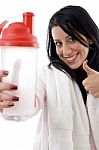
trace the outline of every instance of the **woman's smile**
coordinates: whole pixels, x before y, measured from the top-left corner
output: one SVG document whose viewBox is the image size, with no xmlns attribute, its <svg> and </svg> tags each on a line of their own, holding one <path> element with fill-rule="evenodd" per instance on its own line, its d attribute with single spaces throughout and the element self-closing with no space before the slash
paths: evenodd
<svg viewBox="0 0 99 150">
<path fill-rule="evenodd" d="M 63 61 L 72 69 L 76 69 L 80 67 L 86 59 L 89 51 L 89 49 L 90 48 L 86 47 L 69 35 L 62 30 L 61 27 L 57 26 L 56 26 L 52 28 L 52 35 L 56 48 L 56 52 L 62 61 Z M 82 37 L 86 42 L 88 45 L 88 39 L 82 35 L 81 35 Z"/>
<path fill-rule="evenodd" d="M 65 56 L 63 57 L 65 61 L 66 59 L 67 63 L 71 63 L 69 64 L 74 63 L 75 63 L 76 60 L 78 56 L 78 53 L 75 54 L 70 56 Z"/>
</svg>

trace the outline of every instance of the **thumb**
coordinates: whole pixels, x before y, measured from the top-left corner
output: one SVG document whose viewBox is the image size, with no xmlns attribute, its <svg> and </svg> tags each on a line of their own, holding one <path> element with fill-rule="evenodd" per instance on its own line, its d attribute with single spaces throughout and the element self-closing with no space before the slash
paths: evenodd
<svg viewBox="0 0 99 150">
<path fill-rule="evenodd" d="M 95 73 L 95 70 L 91 69 L 87 64 L 88 60 L 85 60 L 83 63 L 83 68 L 86 72 L 88 75 Z"/>
</svg>

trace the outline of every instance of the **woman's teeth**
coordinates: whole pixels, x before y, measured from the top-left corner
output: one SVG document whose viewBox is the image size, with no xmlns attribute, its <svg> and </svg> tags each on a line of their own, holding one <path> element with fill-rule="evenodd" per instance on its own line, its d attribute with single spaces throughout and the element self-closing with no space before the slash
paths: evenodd
<svg viewBox="0 0 99 150">
<path fill-rule="evenodd" d="M 74 62 L 76 59 L 78 55 L 77 54 L 69 57 L 66 57 L 67 62 L 70 63 Z"/>
</svg>

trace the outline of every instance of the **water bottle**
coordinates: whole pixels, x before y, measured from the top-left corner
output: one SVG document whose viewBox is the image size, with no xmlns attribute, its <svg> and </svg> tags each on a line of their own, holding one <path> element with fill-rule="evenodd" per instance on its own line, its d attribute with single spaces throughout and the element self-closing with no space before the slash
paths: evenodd
<svg viewBox="0 0 99 150">
<path fill-rule="evenodd" d="M 37 39 L 33 34 L 33 23 L 34 13 L 30 12 L 26 12 L 24 13 L 23 14 L 23 21 L 21 22 L 16 22 L 10 23 L 6 28 L 2 28 L 9 22 L 6 21 L 1 24 L 0 29 L 1 34 L 0 43 L 0 59 L 1 69 L 9 71 L 9 73 L 7 77 L 3 78 L 3 82 L 14 84 L 18 86 L 18 90 L 8 91 L 3 91 L 6 93 L 19 97 L 19 101 L 14 103 L 14 106 L 10 108 L 4 108 L 3 110 L 3 114 L 4 118 L 10 119 L 12 120 L 13 119 L 17 121 L 21 119 L 22 120 L 26 119 L 25 118 L 33 115 L 35 110 L 34 109 L 35 98 L 36 92 L 37 72 L 37 54 L 38 44 Z"/>
</svg>

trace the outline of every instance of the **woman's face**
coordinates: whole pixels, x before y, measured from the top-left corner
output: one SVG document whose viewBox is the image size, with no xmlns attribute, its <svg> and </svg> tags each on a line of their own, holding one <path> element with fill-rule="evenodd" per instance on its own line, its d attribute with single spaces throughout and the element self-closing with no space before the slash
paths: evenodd
<svg viewBox="0 0 99 150">
<path fill-rule="evenodd" d="M 70 36 L 62 30 L 59 26 L 56 26 L 52 28 L 52 35 L 54 42 L 56 46 L 56 52 L 62 61 L 63 61 L 72 69 L 76 69 L 80 67 L 80 65 L 81 67 L 84 61 L 87 57 L 89 50 L 89 48 L 84 46 L 78 41 L 74 39 L 74 38 Z M 88 44 L 89 44 L 88 39 L 82 35 L 81 35 Z"/>
</svg>

